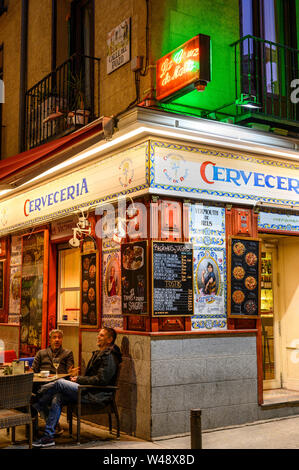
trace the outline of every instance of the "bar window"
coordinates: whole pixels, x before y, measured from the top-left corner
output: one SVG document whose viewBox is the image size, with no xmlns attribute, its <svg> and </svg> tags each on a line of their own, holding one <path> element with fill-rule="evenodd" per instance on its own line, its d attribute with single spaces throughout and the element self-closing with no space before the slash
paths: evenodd
<svg viewBox="0 0 299 470">
<path fill-rule="evenodd" d="M 58 262 L 59 266 L 58 281 L 58 323 L 79 324 L 80 300 L 80 249 L 59 249 Z"/>
</svg>

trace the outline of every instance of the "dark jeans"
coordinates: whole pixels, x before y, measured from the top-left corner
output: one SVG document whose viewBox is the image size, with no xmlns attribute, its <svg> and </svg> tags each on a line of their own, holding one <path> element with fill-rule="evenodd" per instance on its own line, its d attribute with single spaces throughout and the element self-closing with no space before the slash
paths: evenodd
<svg viewBox="0 0 299 470">
<path fill-rule="evenodd" d="M 40 396 L 37 403 L 32 406 L 38 411 L 45 410 L 48 414 L 45 429 L 45 435 L 52 438 L 54 437 L 55 429 L 60 417 L 62 408 L 69 403 L 77 403 L 78 384 L 68 380 L 60 379 L 52 383 L 47 384 L 41 387 L 39 394 Z M 82 397 L 82 403 L 89 402 Z"/>
</svg>

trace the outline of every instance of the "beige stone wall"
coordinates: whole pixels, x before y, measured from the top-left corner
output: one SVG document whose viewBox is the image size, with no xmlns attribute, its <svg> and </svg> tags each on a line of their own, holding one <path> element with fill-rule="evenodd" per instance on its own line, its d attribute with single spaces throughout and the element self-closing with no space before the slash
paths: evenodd
<svg viewBox="0 0 299 470">
<path fill-rule="evenodd" d="M 20 77 L 20 58 L 21 36 L 21 16 L 22 4 L 21 0 L 14 0 L 13 2 L 9 2 L 8 11 L 0 17 L 0 44 L 4 43 L 4 72 L 5 94 L 5 101 L 2 118 L 4 127 L 2 131 L 3 146 L 1 158 L 5 158 L 19 153 L 19 99 Z M 41 0 L 30 0 L 29 4 L 28 21 L 28 65 L 27 88 L 29 88 L 40 80 L 51 71 L 51 0 L 43 0 L 41 6 Z"/>
<path fill-rule="evenodd" d="M 146 2 L 138 0 L 126 0 L 122 2 L 118 0 L 104 0 L 101 2 L 95 2 L 95 56 L 101 58 L 101 89 L 100 93 L 101 115 L 108 115 L 115 114 L 125 109 L 136 98 L 135 83 L 135 74 L 131 70 L 131 62 L 127 63 L 108 75 L 106 62 L 107 54 L 107 36 L 109 32 L 120 24 L 125 19 L 131 17 L 131 58 L 138 56 L 143 56 L 145 61 L 146 49 L 146 43 L 145 39 L 146 29 Z M 140 78 L 141 99 L 144 97 L 145 91 L 150 88 L 150 72 L 144 77 Z"/>
<path fill-rule="evenodd" d="M 43 0 L 41 9 L 41 0 L 30 0 L 29 4 L 28 35 L 28 62 L 27 85 L 27 89 L 29 89 L 47 75 L 51 70 L 51 32 L 52 10 L 52 0 Z"/>
<path fill-rule="evenodd" d="M 4 63 L 5 103 L 2 108 L 2 125 L 5 126 L 2 130 L 2 139 L 3 150 L 2 159 L 18 153 L 18 136 L 19 114 L 19 95 L 20 73 L 20 45 L 21 23 L 21 0 L 16 0 L 9 3 L 8 11 L 0 17 L 0 44 L 4 44 Z"/>
<path fill-rule="evenodd" d="M 103 0 L 95 2 L 95 36 L 94 55 L 101 59 L 100 70 L 100 97 L 97 96 L 98 84 L 95 78 L 95 102 L 100 104 L 99 115 L 111 115 L 124 111 L 127 107 L 136 97 L 135 80 L 135 73 L 131 71 L 131 62 L 127 63 L 112 73 L 108 75 L 106 63 L 107 53 L 107 34 L 129 16 L 131 20 L 131 58 L 138 56 L 146 57 L 146 2 L 138 0 Z M 3 152 L 2 159 L 18 153 L 19 131 L 18 127 L 19 121 L 20 52 L 21 26 L 21 0 L 16 0 L 9 3 L 8 12 L 0 17 L 0 44 L 4 42 L 4 76 L 6 88 L 6 103 L 3 108 L 3 122 L 5 126 L 3 134 Z M 51 70 L 51 32 L 52 0 L 43 0 L 42 7 L 40 0 L 30 0 L 28 16 L 28 60 L 27 89 L 29 89 L 47 75 Z M 59 3 L 57 13 L 58 17 L 57 26 L 58 31 L 57 46 L 57 60 L 58 64 L 66 60 L 68 49 L 68 38 L 66 20 L 69 10 L 68 0 L 64 0 Z M 152 76 L 155 68 L 151 67 L 145 77 L 140 77 L 140 99 L 143 99 L 152 87 Z M 156 14 L 153 18 L 156 22 Z M 159 23 L 155 27 L 159 28 Z"/>
<path fill-rule="evenodd" d="M 68 59 L 69 50 L 68 45 L 68 23 L 67 19 L 70 14 L 70 4 L 69 0 L 59 0 L 57 3 L 57 47 L 56 58 L 57 66 L 61 65 L 64 62 Z"/>
</svg>

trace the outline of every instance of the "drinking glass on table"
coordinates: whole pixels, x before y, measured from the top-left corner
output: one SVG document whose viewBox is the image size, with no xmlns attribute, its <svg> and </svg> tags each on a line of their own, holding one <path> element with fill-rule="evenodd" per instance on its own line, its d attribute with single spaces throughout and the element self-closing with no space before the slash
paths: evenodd
<svg viewBox="0 0 299 470">
<path fill-rule="evenodd" d="M 58 377 L 57 370 L 58 372 L 58 368 L 60 363 L 59 358 L 53 358 L 53 366 L 55 367 L 56 371 L 56 378 Z"/>
</svg>

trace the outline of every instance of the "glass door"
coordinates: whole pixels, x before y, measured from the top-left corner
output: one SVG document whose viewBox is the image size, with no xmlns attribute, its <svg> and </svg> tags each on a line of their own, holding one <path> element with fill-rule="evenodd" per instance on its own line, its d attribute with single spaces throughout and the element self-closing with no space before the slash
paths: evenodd
<svg viewBox="0 0 299 470">
<path fill-rule="evenodd" d="M 58 290 L 57 288 L 58 322 L 61 325 L 79 325 L 80 299 L 80 249 L 69 248 L 65 249 L 59 249 L 58 254 Z"/>
<path fill-rule="evenodd" d="M 277 249 L 274 245 L 265 243 L 262 247 L 261 262 L 261 315 L 262 337 L 263 376 L 263 388 L 266 389 L 281 388 L 279 351 L 279 320 L 276 307 L 277 303 Z"/>
</svg>

